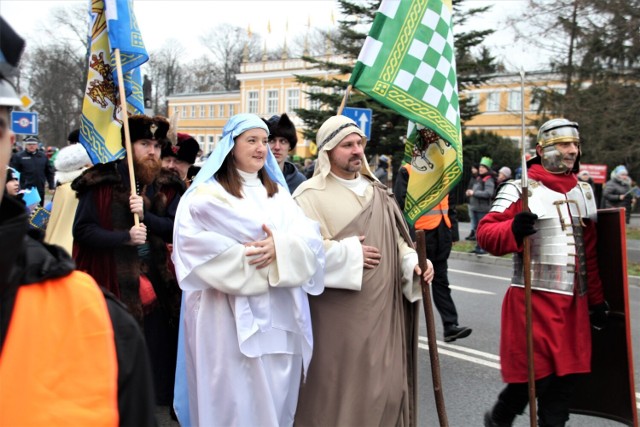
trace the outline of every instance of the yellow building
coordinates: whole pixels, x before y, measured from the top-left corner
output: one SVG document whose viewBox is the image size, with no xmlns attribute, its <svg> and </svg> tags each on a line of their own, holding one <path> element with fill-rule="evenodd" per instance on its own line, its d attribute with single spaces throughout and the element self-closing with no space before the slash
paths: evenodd
<svg viewBox="0 0 640 427">
<path fill-rule="evenodd" d="M 492 75 L 484 84 L 479 87 L 461 92 L 461 96 L 471 98 L 473 103 L 477 105 L 480 113 L 465 123 L 466 132 L 477 131 L 491 131 L 501 136 L 512 140 L 519 145 L 522 133 L 521 78 L 519 73 Z M 538 111 L 539 104 L 533 95 L 536 89 L 563 92 L 565 87 L 559 75 L 546 72 L 525 73 L 525 101 L 524 105 L 525 115 L 525 133 L 534 136 L 538 129 L 530 124 L 539 117 Z"/>
<path fill-rule="evenodd" d="M 239 91 L 184 94 L 173 95 L 167 98 L 169 115 L 179 114 L 178 125 L 179 131 L 193 135 L 200 144 L 204 153 L 209 153 L 221 136 L 224 124 L 234 114 L 247 112 L 266 118 L 285 112 L 291 117 L 299 132 L 296 154 L 304 158 L 310 157 L 309 142 L 302 135 L 303 122 L 294 112 L 295 108 L 320 109 L 319 103 L 313 104 L 304 92 L 323 90 L 316 87 L 309 88 L 296 82 L 295 75 L 348 79 L 345 75 L 338 75 L 337 71 L 319 70 L 301 59 L 283 59 L 242 64 L 240 73 L 236 76 L 240 83 Z M 521 140 L 521 97 L 519 73 L 492 75 L 482 86 L 461 92 L 461 97 L 471 97 L 478 106 L 479 114 L 465 124 L 467 132 L 484 130 L 493 132 L 517 142 Z M 559 75 L 545 72 L 536 72 L 525 75 L 525 116 L 527 125 L 538 117 L 538 105 L 532 96 L 534 88 L 562 91 L 564 87 Z M 341 56 L 333 56 L 324 59 L 336 63 L 350 62 Z M 531 136 L 537 132 L 535 126 L 527 126 L 526 130 Z"/>
</svg>

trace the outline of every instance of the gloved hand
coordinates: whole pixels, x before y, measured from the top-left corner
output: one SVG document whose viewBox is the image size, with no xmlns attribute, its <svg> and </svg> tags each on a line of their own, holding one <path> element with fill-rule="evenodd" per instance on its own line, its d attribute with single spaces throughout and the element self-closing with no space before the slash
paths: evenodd
<svg viewBox="0 0 640 427">
<path fill-rule="evenodd" d="M 603 301 L 602 303 L 589 307 L 590 322 L 592 327 L 596 330 L 603 330 L 606 326 L 609 310 L 609 306 L 607 302 Z"/>
<path fill-rule="evenodd" d="M 538 218 L 536 214 L 529 212 L 521 212 L 516 214 L 512 222 L 511 228 L 514 236 L 518 244 L 521 245 L 524 237 L 531 235 L 537 232 L 534 227 L 535 223 Z"/>
</svg>

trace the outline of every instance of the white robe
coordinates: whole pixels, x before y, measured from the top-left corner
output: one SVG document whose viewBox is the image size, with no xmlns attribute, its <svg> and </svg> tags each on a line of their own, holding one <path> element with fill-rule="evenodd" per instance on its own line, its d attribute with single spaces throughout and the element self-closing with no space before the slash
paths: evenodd
<svg viewBox="0 0 640 427">
<path fill-rule="evenodd" d="M 183 321 L 186 363 L 190 421 L 195 425 L 273 426 L 293 424 L 301 373 L 307 370 L 311 358 L 313 342 L 307 293 L 317 295 L 323 291 L 324 254 L 318 224 L 305 217 L 286 189 L 280 187 L 277 194 L 270 198 L 256 175 L 241 174 L 245 181 L 242 200 L 230 195 L 212 178 L 200 185 L 181 200 L 176 218 L 173 259 L 180 285 L 184 292 Z M 277 258 L 266 268 L 258 270 L 248 263 L 252 258 L 245 255 L 248 248 L 243 244 L 264 239 L 263 223 L 272 229 Z"/>
</svg>

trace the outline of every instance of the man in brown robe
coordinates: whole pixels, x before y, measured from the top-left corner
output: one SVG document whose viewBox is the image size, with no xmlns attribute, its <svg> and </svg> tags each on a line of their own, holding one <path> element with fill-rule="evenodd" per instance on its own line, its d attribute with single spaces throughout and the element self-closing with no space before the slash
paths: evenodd
<svg viewBox="0 0 640 427">
<path fill-rule="evenodd" d="M 298 187 L 293 196 L 308 216 L 319 222 L 325 243 L 326 262 L 324 294 L 310 298 L 310 303 L 314 338 L 314 352 L 306 379 L 301 386 L 295 422 L 296 426 L 416 425 L 416 399 L 417 301 L 421 298 L 420 275 L 429 283 L 433 277 L 433 268 L 429 262 L 427 271 L 421 273 L 402 214 L 393 198 L 371 172 L 364 158 L 365 135 L 350 118 L 334 115 L 323 124 L 317 133 L 318 163 L 313 177 Z"/>
</svg>

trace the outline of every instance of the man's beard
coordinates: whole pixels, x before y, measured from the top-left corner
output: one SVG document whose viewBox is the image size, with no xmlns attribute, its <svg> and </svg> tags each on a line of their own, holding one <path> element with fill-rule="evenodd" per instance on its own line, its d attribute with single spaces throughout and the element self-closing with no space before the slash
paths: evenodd
<svg viewBox="0 0 640 427">
<path fill-rule="evenodd" d="M 134 165 L 135 175 L 138 180 L 144 185 L 149 185 L 154 181 L 158 174 L 161 168 L 161 163 L 160 159 L 150 158 L 141 159 L 134 158 Z"/>
</svg>

